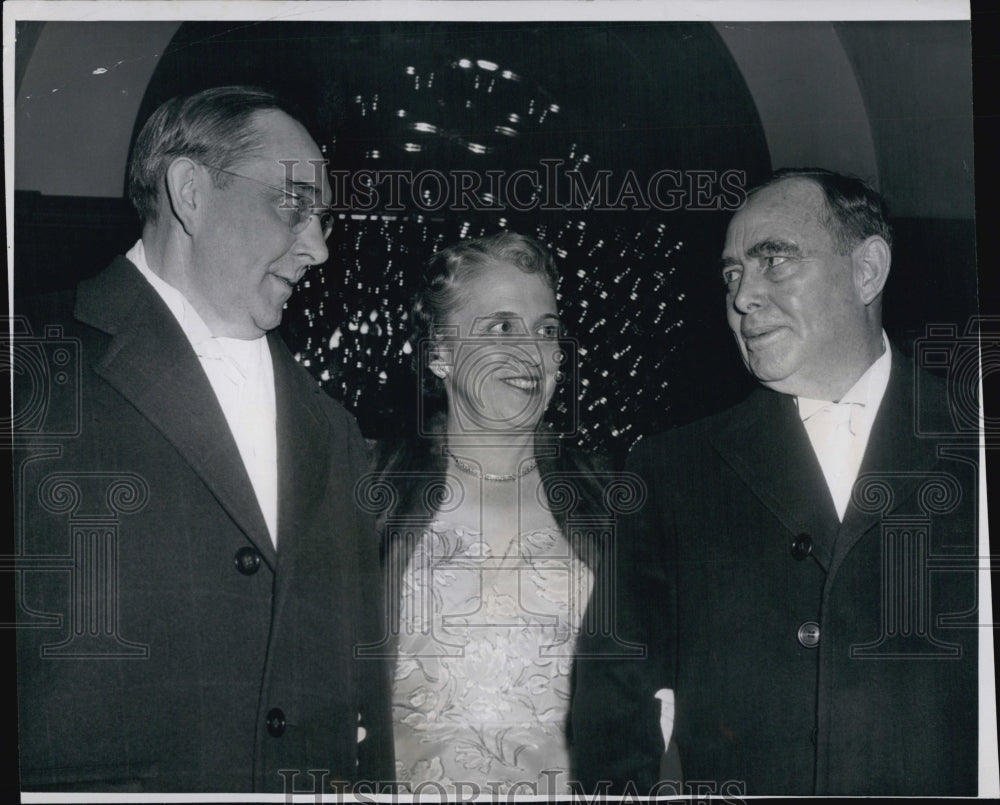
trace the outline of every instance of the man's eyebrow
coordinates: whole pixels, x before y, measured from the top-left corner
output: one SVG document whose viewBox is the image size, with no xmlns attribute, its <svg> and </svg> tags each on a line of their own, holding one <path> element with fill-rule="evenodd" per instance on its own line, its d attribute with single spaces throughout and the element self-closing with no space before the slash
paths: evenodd
<svg viewBox="0 0 1000 805">
<path fill-rule="evenodd" d="M 522 314 L 513 311 L 503 310 L 498 310 L 488 314 L 481 318 L 494 318 L 517 319 L 523 319 Z M 538 318 L 539 321 L 546 319 L 554 319 L 558 321 L 560 318 L 558 314 L 554 313 L 543 313 Z"/>
<path fill-rule="evenodd" d="M 798 245 L 790 241 L 779 239 L 770 238 L 758 242 L 745 251 L 748 257 L 756 258 L 766 256 L 782 255 L 791 256 L 801 256 L 801 250 Z"/>
</svg>

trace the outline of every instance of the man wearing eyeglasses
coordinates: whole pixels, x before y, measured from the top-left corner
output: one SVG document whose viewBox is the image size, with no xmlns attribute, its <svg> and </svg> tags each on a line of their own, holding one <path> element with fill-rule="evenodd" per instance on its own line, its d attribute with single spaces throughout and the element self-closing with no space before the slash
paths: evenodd
<svg viewBox="0 0 1000 805">
<path fill-rule="evenodd" d="M 365 447 L 353 419 L 296 363 L 275 332 L 285 303 L 310 266 L 326 262 L 333 219 L 322 153 L 307 131 L 268 91 L 225 86 L 168 101 L 155 111 L 134 144 L 128 190 L 143 223 L 141 238 L 98 277 L 80 284 L 74 295 L 41 301 L 28 309 L 34 334 L 58 324 L 65 339 L 78 345 L 78 434 L 27 467 L 18 492 L 24 508 L 18 644 L 20 771 L 24 790 L 159 792 L 334 792 L 365 781 L 391 781 L 393 773 L 388 664 L 382 659 L 355 659 L 355 648 L 384 635 L 384 609 L 373 524 L 354 504 L 353 488 L 366 467 Z M 37 570 L 41 557 L 68 557 L 65 568 Z"/>
</svg>

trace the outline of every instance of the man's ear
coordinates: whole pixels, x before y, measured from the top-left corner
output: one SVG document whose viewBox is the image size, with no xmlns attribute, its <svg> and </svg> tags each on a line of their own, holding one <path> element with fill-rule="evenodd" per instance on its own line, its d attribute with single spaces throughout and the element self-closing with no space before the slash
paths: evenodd
<svg viewBox="0 0 1000 805">
<path fill-rule="evenodd" d="M 854 249 L 851 256 L 855 282 L 860 298 L 866 306 L 872 303 L 882 292 L 888 277 L 891 264 L 891 249 L 882 237 L 875 235 L 868 238 Z"/>
<path fill-rule="evenodd" d="M 178 157 L 168 166 L 165 177 L 166 191 L 172 214 L 177 219 L 188 235 L 192 235 L 196 227 L 199 204 L 202 202 L 201 193 L 201 182 L 208 178 L 198 168 L 197 164 L 187 157 Z"/>
</svg>

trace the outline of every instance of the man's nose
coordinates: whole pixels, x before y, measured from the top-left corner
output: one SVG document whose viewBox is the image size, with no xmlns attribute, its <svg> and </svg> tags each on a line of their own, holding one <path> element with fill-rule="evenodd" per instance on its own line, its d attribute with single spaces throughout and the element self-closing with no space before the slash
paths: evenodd
<svg viewBox="0 0 1000 805">
<path fill-rule="evenodd" d="M 734 307 L 741 314 L 745 314 L 763 306 L 765 298 L 764 280 L 753 271 L 744 271 L 741 276 L 736 294 L 733 300 Z"/>
<path fill-rule="evenodd" d="M 322 224 L 318 216 L 312 215 L 305 227 L 298 235 L 298 253 L 306 257 L 311 265 L 318 265 L 323 263 L 329 258 L 329 251 L 323 232 Z"/>
</svg>

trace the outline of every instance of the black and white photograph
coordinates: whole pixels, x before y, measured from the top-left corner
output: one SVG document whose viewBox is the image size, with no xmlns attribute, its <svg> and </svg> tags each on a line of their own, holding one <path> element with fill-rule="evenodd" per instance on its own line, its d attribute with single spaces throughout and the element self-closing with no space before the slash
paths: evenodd
<svg viewBox="0 0 1000 805">
<path fill-rule="evenodd" d="M 984 140 L 981 67 L 1000 53 L 966 2 L 523 1 L 149 2 L 14 0 L 4 5 L 4 134 L 8 291 L 4 345 L 12 514 L 3 560 L 10 736 L 8 792 L 26 802 L 286 801 L 407 802 L 856 796 L 999 797 L 992 559 L 987 520 L 987 467 L 999 442 L 989 414 L 1000 327 L 985 263 L 994 249 Z"/>
</svg>

